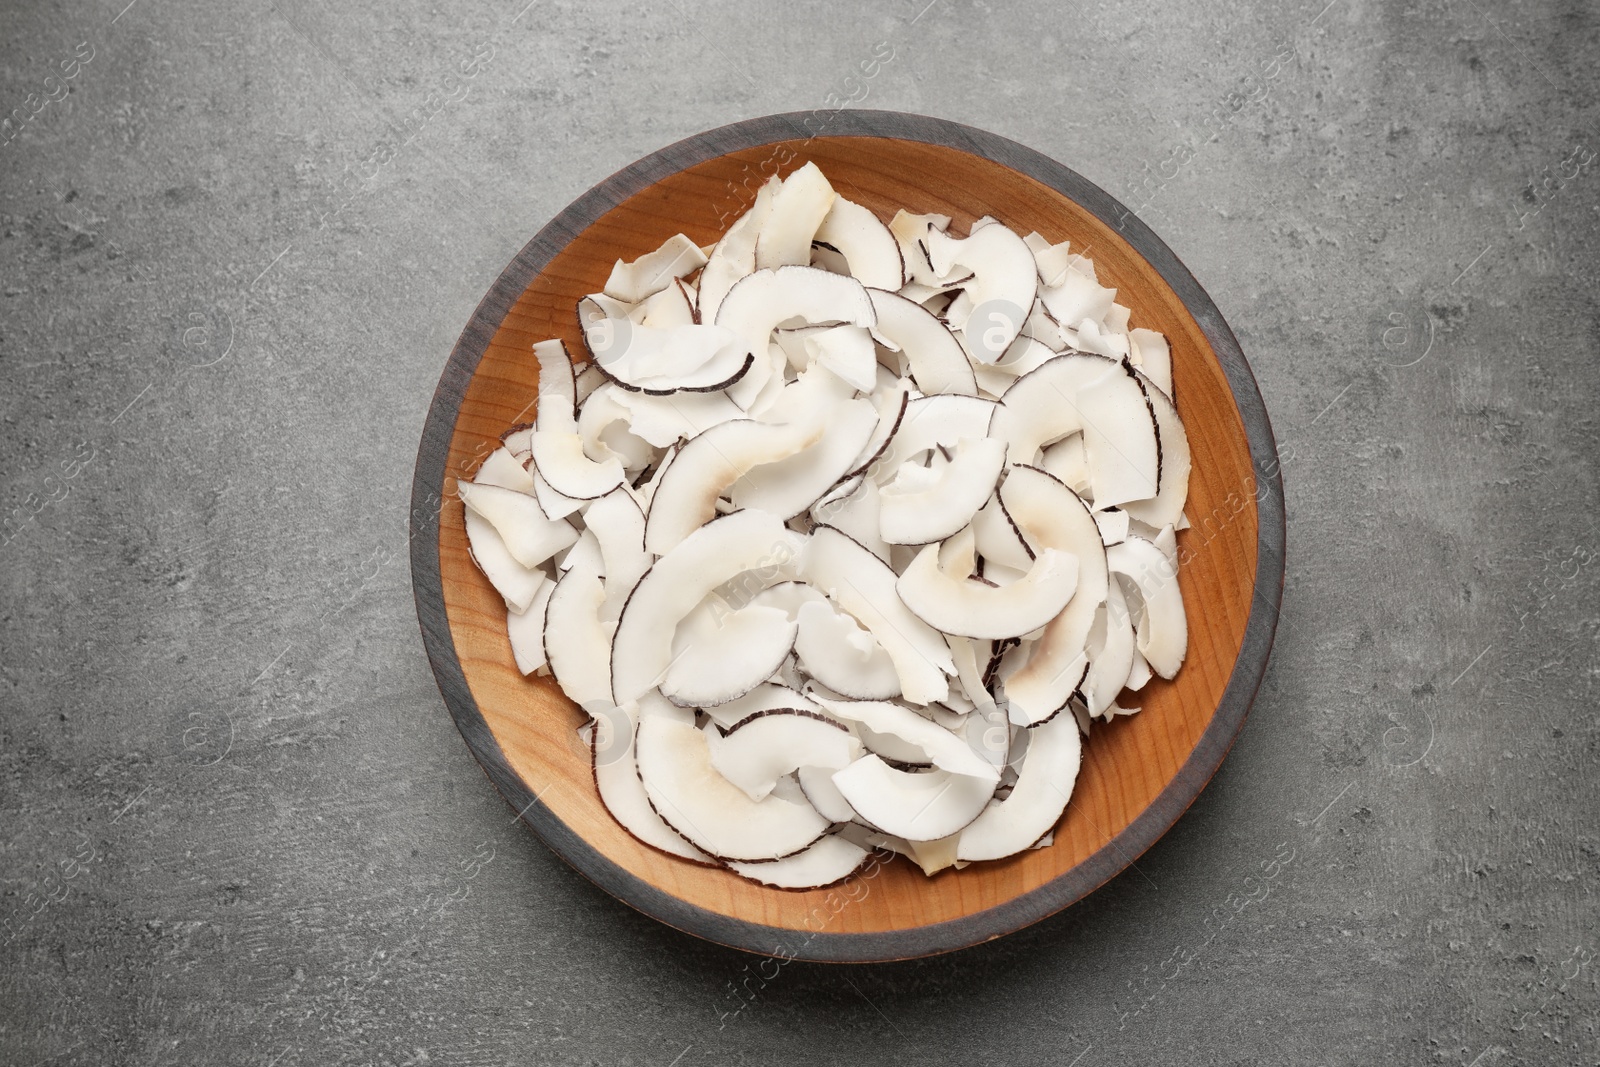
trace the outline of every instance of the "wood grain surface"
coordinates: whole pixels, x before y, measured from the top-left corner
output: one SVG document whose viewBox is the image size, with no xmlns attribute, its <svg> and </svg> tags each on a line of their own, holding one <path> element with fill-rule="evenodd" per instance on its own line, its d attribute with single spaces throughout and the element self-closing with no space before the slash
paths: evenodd
<svg viewBox="0 0 1600 1067">
<path fill-rule="evenodd" d="M 554 850 L 618 897 L 689 932 L 755 951 L 831 960 L 885 959 L 944 951 L 1000 935 L 1070 904 L 1128 864 L 1175 821 L 1213 772 L 1240 726 L 1263 670 L 1281 588 L 1283 521 L 1269 425 L 1237 344 L 1203 291 L 1144 226 L 1075 173 L 1008 141 L 949 123 L 889 113 L 830 112 L 819 136 L 817 115 L 777 116 L 716 130 L 665 149 L 605 182 L 544 228 L 485 299 L 451 359 L 424 436 L 414 497 L 413 570 L 425 639 L 450 710 L 496 785 Z M 840 193 L 888 218 L 898 209 L 949 214 L 957 231 L 986 214 L 1086 252 L 1132 313 L 1131 325 L 1160 330 L 1172 341 L 1176 401 L 1195 453 L 1187 510 L 1194 527 L 1179 534 L 1180 578 L 1191 627 L 1187 661 L 1174 682 L 1153 681 L 1137 698 L 1141 713 L 1093 728 L 1075 793 L 1050 847 L 929 877 L 903 858 L 879 865 L 849 888 L 790 893 L 757 886 L 728 872 L 668 857 L 634 840 L 605 811 L 593 786 L 587 751 L 574 732 L 584 718 L 550 679 L 524 678 L 515 668 L 505 632 L 505 605 L 469 559 L 455 480 L 468 478 L 508 427 L 532 416 L 538 376 L 530 345 L 554 336 L 583 353 L 574 304 L 602 286 L 616 258 L 635 258 L 680 230 L 702 245 L 714 240 L 771 173 L 785 174 L 809 160 L 818 164 Z"/>
</svg>

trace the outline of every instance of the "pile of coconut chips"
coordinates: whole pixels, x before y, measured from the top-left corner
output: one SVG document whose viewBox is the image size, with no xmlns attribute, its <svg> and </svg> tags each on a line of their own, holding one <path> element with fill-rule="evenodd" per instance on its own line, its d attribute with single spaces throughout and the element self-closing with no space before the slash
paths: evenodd
<svg viewBox="0 0 1600 1067">
<path fill-rule="evenodd" d="M 889 223 L 837 194 L 814 163 L 766 186 L 716 244 L 700 248 L 681 233 L 633 263 L 618 261 L 605 287 L 576 308 L 590 359 L 577 369 L 559 340 L 540 342 L 537 423 L 512 429 L 460 491 L 472 557 L 507 603 L 510 646 L 523 673 L 549 674 L 590 717 L 583 730 L 601 799 L 623 827 L 649 846 L 780 888 L 816 888 L 849 877 L 876 847 L 904 853 L 929 873 L 1048 845 L 1073 788 L 1091 719 L 1131 713 L 1118 695 L 1179 671 L 1187 641 L 1174 530 L 1182 529 L 1191 453 L 1174 404 L 1170 348 L 1162 334 L 1136 327 L 1083 255 L 984 217 L 958 237 L 945 216 L 899 213 Z"/>
</svg>

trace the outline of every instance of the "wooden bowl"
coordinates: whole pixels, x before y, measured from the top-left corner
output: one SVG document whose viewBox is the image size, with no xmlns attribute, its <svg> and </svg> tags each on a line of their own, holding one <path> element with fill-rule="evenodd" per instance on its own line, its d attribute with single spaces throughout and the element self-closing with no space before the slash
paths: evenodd
<svg viewBox="0 0 1600 1067">
<path fill-rule="evenodd" d="M 618 899 L 685 932 L 752 952 L 822 961 L 877 961 L 937 954 L 992 939 L 1049 916 L 1086 895 L 1133 861 L 1176 821 L 1214 773 L 1242 724 L 1266 666 L 1283 585 L 1284 513 L 1271 430 L 1256 384 L 1231 331 L 1206 293 L 1161 240 L 1107 194 L 1061 164 L 1007 139 L 947 121 L 890 112 L 840 111 L 782 115 L 750 120 L 687 138 L 629 166 L 586 193 L 541 230 L 508 266 L 477 308 L 448 361 L 427 420 L 414 477 L 411 545 L 415 595 L 425 644 L 443 696 L 470 748 L 502 795 L 552 850 Z M 529 346 L 552 336 L 583 353 L 574 304 L 602 286 L 615 259 L 643 254 L 677 231 L 708 244 L 747 206 L 768 174 L 786 172 L 814 160 L 842 194 L 890 218 L 896 209 L 949 214 L 961 231 L 982 214 L 1088 251 L 1101 277 L 1132 310 L 1132 324 L 1161 330 L 1172 340 L 1176 399 L 1195 454 L 1179 578 L 1191 625 L 1187 661 L 1173 683 L 1153 682 L 1141 695 L 1141 713 L 1092 730 L 1075 793 L 1050 847 L 929 877 L 903 859 L 880 864 L 834 889 L 793 892 L 760 887 L 721 869 L 692 865 L 641 845 L 612 819 L 595 793 L 587 752 L 574 733 L 583 718 L 550 679 L 524 678 L 515 667 L 505 631 L 505 605 L 469 559 L 454 479 L 467 479 L 509 426 L 532 416 L 538 371 Z"/>
</svg>

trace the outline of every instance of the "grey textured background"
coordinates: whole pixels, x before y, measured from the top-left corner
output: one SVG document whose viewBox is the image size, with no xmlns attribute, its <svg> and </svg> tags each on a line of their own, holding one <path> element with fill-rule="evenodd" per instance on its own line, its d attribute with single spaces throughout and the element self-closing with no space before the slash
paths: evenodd
<svg viewBox="0 0 1600 1067">
<path fill-rule="evenodd" d="M 187 0 L 10 4 L 0 20 L 0 106 L 26 117 L 0 161 L 0 1062 L 65 1064 L 960 1063 L 1516 1064 L 1600 1062 L 1597 938 L 1596 508 L 1600 239 L 1600 10 L 1584 2 L 1234 5 L 888 3 L 751 6 L 722 1 L 385 3 L 355 14 L 300 0 L 218 6 Z M 1216 297 L 1251 358 L 1282 444 L 1290 526 L 1286 608 L 1269 676 L 1240 742 L 1200 802 L 1136 867 L 1064 915 L 994 944 L 930 961 L 857 969 L 767 964 L 675 934 L 593 890 L 515 823 L 457 737 L 421 653 L 405 555 L 409 479 L 426 406 L 455 335 L 502 266 L 544 221 L 597 180 L 667 142 L 745 116 L 847 103 L 950 117 L 1010 136 L 1063 161 L 1135 206 Z M 894 54 L 870 79 L 857 69 L 883 41 Z"/>
</svg>

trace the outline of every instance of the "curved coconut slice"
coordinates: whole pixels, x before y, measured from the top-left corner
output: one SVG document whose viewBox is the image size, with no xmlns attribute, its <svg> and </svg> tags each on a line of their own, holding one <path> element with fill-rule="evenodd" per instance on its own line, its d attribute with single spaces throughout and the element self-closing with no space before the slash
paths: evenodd
<svg viewBox="0 0 1600 1067">
<path fill-rule="evenodd" d="M 651 804 L 665 823 L 697 847 L 722 860 L 751 861 L 780 859 L 808 847 L 826 832 L 831 824 L 813 808 L 772 795 L 756 802 L 714 769 L 705 736 L 695 727 L 665 718 L 645 718 L 638 725 L 634 746 L 639 775 Z"/>
<path fill-rule="evenodd" d="M 966 741 L 902 704 L 884 701 L 858 701 L 830 699 L 819 696 L 815 698 L 829 713 L 860 725 L 873 734 L 893 736 L 920 751 L 925 759 L 911 762 L 930 761 L 935 767 L 958 774 L 967 775 L 998 782 L 998 769 L 976 752 Z"/>
<path fill-rule="evenodd" d="M 1137 627 L 1137 649 L 1152 670 L 1165 679 L 1171 679 L 1182 665 L 1187 650 L 1187 623 L 1176 571 L 1166 553 L 1153 542 L 1131 535 L 1126 541 L 1105 549 L 1111 572 L 1130 578 L 1136 586 L 1143 604 Z"/>
<path fill-rule="evenodd" d="M 717 501 L 751 469 L 791 457 L 824 439 L 824 426 L 816 422 L 773 424 L 746 419 L 720 423 L 684 444 L 662 475 L 653 494 L 647 519 L 646 544 L 650 551 L 662 556 L 715 517 Z"/>
<path fill-rule="evenodd" d="M 797 624 L 780 608 L 754 603 L 735 609 L 713 594 L 682 620 L 672 641 L 672 660 L 660 685 L 661 692 L 673 702 L 684 707 L 713 707 L 744 695 L 773 675 L 794 646 Z"/>
<path fill-rule="evenodd" d="M 871 468 L 880 485 L 892 479 L 903 464 L 926 451 L 940 446 L 951 447 L 963 438 L 983 438 L 991 435 L 991 424 L 1000 407 L 995 401 L 964 395 L 943 394 L 916 398 L 909 401 L 906 412 L 882 457 Z"/>
<path fill-rule="evenodd" d="M 893 662 L 876 638 L 847 615 L 835 611 L 831 605 L 821 599 L 801 605 L 798 612 L 798 634 L 794 646 L 801 668 L 829 689 L 855 699 L 886 700 L 899 695 L 902 687 Z"/>
<path fill-rule="evenodd" d="M 606 809 L 626 831 L 645 844 L 671 855 L 701 863 L 713 863 L 712 859 L 689 843 L 668 826 L 653 809 L 640 779 L 634 754 L 634 736 L 638 720 L 659 713 L 648 705 L 626 705 L 622 707 L 596 703 L 587 708 L 593 715 L 591 754 L 592 768 L 597 790 Z"/>
<path fill-rule="evenodd" d="M 577 403 L 575 371 L 570 357 L 563 342 L 557 338 L 536 343 L 531 347 L 539 367 L 535 430 L 549 430 L 553 432 L 573 432 L 576 428 L 575 415 Z M 532 445 L 530 435 L 529 447 L 531 452 Z"/>
<path fill-rule="evenodd" d="M 1087 652 L 1082 649 L 1074 655 L 1054 657 L 1053 669 L 1043 672 L 1044 678 L 1030 687 L 1017 686 L 1015 691 L 1030 699 L 1014 700 L 1010 679 L 1024 671 L 1031 657 L 1037 662 L 1037 648 L 1043 632 L 1031 636 L 1019 645 L 1007 649 L 1001 656 L 995 675 L 1006 708 L 1008 721 L 1015 727 L 1030 730 L 1053 720 L 1068 707 L 1079 707 L 1082 701 L 1072 702 L 1087 676 L 1088 664 Z M 1080 709 L 1083 718 L 1087 719 L 1087 712 Z M 1056 704 L 1046 712 L 1051 703 Z"/>
<path fill-rule="evenodd" d="M 860 755 L 860 743 L 843 725 L 816 713 L 785 709 L 757 713 L 736 724 L 711 750 L 711 763 L 727 780 L 740 787 L 752 800 L 760 801 L 770 794 L 779 779 L 803 767 L 817 767 L 835 771 L 843 768 Z"/>
<path fill-rule="evenodd" d="M 972 303 L 972 315 L 965 320 L 963 334 L 967 352 L 981 363 L 996 363 L 1019 334 L 1038 293 L 1038 276 L 1033 254 L 1021 237 L 1004 225 L 996 224 L 973 229 L 967 239 L 957 239 L 933 230 L 926 237 L 929 262 L 941 279 L 969 271 L 974 277 L 962 288 Z"/>
<path fill-rule="evenodd" d="M 1131 362 L 1170 399 L 1175 397 L 1173 383 L 1170 345 L 1166 337 L 1157 331 L 1141 328 L 1135 328 L 1129 331 Z"/>
<path fill-rule="evenodd" d="M 1081 741 L 1076 720 L 1070 716 L 1060 716 L 1030 731 L 1026 758 L 1020 765 L 1017 781 L 1005 800 L 991 800 L 981 814 L 962 832 L 956 855 L 961 860 L 997 859 L 1026 850 L 1057 825 L 1073 790 L 1081 761 Z"/>
<path fill-rule="evenodd" d="M 774 174 L 756 193 L 752 207 L 734 222 L 708 255 L 707 264 L 700 274 L 696 303 L 697 319 L 703 323 L 714 323 L 722 300 L 737 281 L 755 270 L 755 249 L 758 236 L 771 210 L 774 196 L 783 183 Z"/>
<path fill-rule="evenodd" d="M 905 371 L 924 394 L 941 394 L 976 395 L 977 390 L 972 368 L 960 344 L 939 319 L 919 304 L 895 293 L 868 289 L 878 320 L 873 332 L 893 351 L 900 353 L 905 362 Z"/>
<path fill-rule="evenodd" d="M 1122 509 L 1132 518 L 1158 528 L 1175 524 L 1181 521 L 1187 496 L 1191 462 L 1191 453 L 1185 429 L 1175 407 L 1169 397 L 1142 374 L 1137 375 L 1155 419 L 1160 445 L 1160 487 L 1152 499 L 1125 502 Z"/>
<path fill-rule="evenodd" d="M 943 233 L 952 221 L 949 216 L 934 214 L 912 214 L 900 209 L 887 226 L 899 245 L 908 278 L 907 284 L 938 291 L 942 281 L 928 260 L 926 238 L 930 230 Z"/>
<path fill-rule="evenodd" d="M 771 209 L 761 227 L 755 246 L 755 266 L 757 270 L 772 269 L 787 265 L 809 264 L 812 242 L 838 196 L 814 162 L 809 162 L 787 175 L 773 198 Z"/>
<path fill-rule="evenodd" d="M 618 698 L 629 701 L 656 687 L 672 663 L 672 642 L 679 623 L 717 586 L 747 572 L 760 588 L 793 578 L 793 562 L 801 552 L 802 537 L 784 528 L 780 520 L 762 511 L 744 511 L 721 517 L 694 531 L 669 553 L 658 560 L 635 587 L 621 615 L 613 642 L 611 676 Z"/>
<path fill-rule="evenodd" d="M 847 823 L 857 818 L 857 813 L 833 783 L 832 776 L 837 770 L 823 767 L 811 766 L 798 768 L 796 779 L 806 800 L 824 817 L 835 823 Z"/>
<path fill-rule="evenodd" d="M 1004 394 L 995 416 L 993 435 L 1009 441 L 1011 461 L 1030 464 L 1039 447 L 1081 431 L 1095 504 L 1101 509 L 1153 496 L 1159 484 L 1160 454 L 1154 418 L 1136 379 L 1124 365 L 1100 356 L 1075 354 L 1055 357 L 1021 378 Z"/>
<path fill-rule="evenodd" d="M 533 493 L 533 479 L 510 449 L 503 446 L 490 454 L 479 467 L 472 479 L 473 484 L 495 486 L 519 493 L 529 494 Z"/>
<path fill-rule="evenodd" d="M 717 725 L 726 730 L 747 718 L 759 713 L 781 709 L 821 713 L 821 708 L 802 693 L 785 685 L 765 681 L 744 695 L 729 702 L 700 709 Z"/>
<path fill-rule="evenodd" d="M 543 571 L 523 566 L 511 554 L 491 523 L 470 509 L 464 509 L 469 552 L 474 562 L 506 602 L 509 609 L 515 612 L 525 612 L 548 578 Z"/>
<path fill-rule="evenodd" d="M 609 492 L 626 482 L 625 472 L 620 460 L 614 456 L 599 462 L 590 459 L 584 451 L 582 439 L 577 432 L 540 431 L 534 434 L 532 442 L 532 456 L 539 475 L 561 495 L 578 500 L 592 500 Z"/>
<path fill-rule="evenodd" d="M 772 332 L 781 324 L 794 320 L 814 324 L 840 323 L 871 328 L 877 317 L 865 289 L 854 279 L 807 266 L 796 265 L 757 271 L 736 281 L 717 309 L 715 324 L 733 331 L 758 355 L 754 367 L 729 389 L 729 396 L 747 411 L 777 370 L 770 358 L 760 358 L 768 353 Z"/>
<path fill-rule="evenodd" d="M 728 494 L 736 508 L 761 508 L 786 520 L 805 511 L 824 493 L 846 475 L 864 449 L 879 423 L 878 415 L 869 399 L 859 399 L 838 404 L 822 418 L 799 411 L 795 424 L 814 441 L 787 457 L 747 468 L 729 487 Z M 799 391 L 791 387 L 785 394 Z"/>
<path fill-rule="evenodd" d="M 625 389 L 654 395 L 726 389 L 751 369 L 755 357 L 741 339 L 722 326 L 690 324 L 661 329 L 633 323 L 628 318 L 611 313 L 594 295 L 579 302 L 578 311 L 584 339 L 596 366 L 607 378 Z"/>
<path fill-rule="evenodd" d="M 1028 648 L 1024 665 L 1006 677 L 1002 685 L 1012 723 L 1025 726 L 1042 723 L 1061 709 L 1080 684 L 1087 668 L 1086 642 L 1097 611 L 1107 596 L 1109 574 L 1100 531 L 1088 509 L 1069 487 L 1037 467 L 1013 466 L 999 490 L 1000 503 L 1036 554 L 1053 549 L 1072 553 L 1078 561 L 1078 584 L 1065 609 L 1047 623 L 1042 637 Z"/>
<path fill-rule="evenodd" d="M 556 583 L 547 603 L 544 630 L 544 647 L 551 671 L 567 697 L 581 706 L 591 702 L 613 703 L 608 667 L 611 625 L 601 620 L 600 613 L 605 600 L 605 590 L 596 557 L 586 557 L 569 568 Z"/>
<path fill-rule="evenodd" d="M 837 196 L 815 233 L 814 239 L 831 247 L 845 259 L 850 274 L 867 286 L 888 290 L 897 290 L 906 282 L 904 261 L 899 244 L 891 231 L 870 209 Z"/>
<path fill-rule="evenodd" d="M 868 754 L 832 776 L 835 786 L 861 818 L 882 831 L 910 840 L 938 840 L 960 831 L 977 817 L 994 794 L 995 781 L 937 769 L 924 772 L 908 772 L 894 769 L 876 755 Z"/>
<path fill-rule="evenodd" d="M 586 527 L 594 533 L 599 544 L 606 596 L 599 615 L 605 622 L 616 622 L 628 595 L 654 560 L 644 547 L 645 516 L 628 487 L 621 487 L 591 503 L 585 514 Z"/>
<path fill-rule="evenodd" d="M 679 233 L 670 238 L 657 249 L 630 262 L 617 259 L 604 287 L 605 293 L 613 298 L 631 303 L 637 303 L 658 292 L 671 288 L 674 280 L 691 274 L 707 263 L 706 255 L 684 234 Z"/>
<path fill-rule="evenodd" d="M 489 522 L 512 557 L 526 568 L 537 567 L 574 542 L 578 532 L 568 522 L 547 518 L 534 497 L 494 485 L 457 481 L 458 494 L 468 509 Z"/>
<path fill-rule="evenodd" d="M 813 533 L 799 562 L 798 577 L 816 587 L 869 630 L 893 660 L 904 698 L 915 705 L 943 699 L 949 691 L 945 675 L 955 673 L 948 646 L 937 631 L 910 613 L 895 592 L 895 573 L 881 559 L 837 529 L 823 525 Z"/>
<path fill-rule="evenodd" d="M 528 675 L 546 666 L 546 657 L 544 645 L 544 630 L 548 600 L 554 589 L 555 583 L 547 580 L 542 583 L 526 610 L 520 613 L 508 610 L 507 623 L 507 635 L 517 667 L 522 674 Z"/>
<path fill-rule="evenodd" d="M 835 834 L 829 834 L 801 852 L 780 860 L 761 863 L 729 863 L 729 869 L 752 881 L 782 889 L 805 889 L 824 888 L 845 880 L 862 868 L 870 854 L 867 849 L 846 840 Z"/>
<path fill-rule="evenodd" d="M 995 413 L 992 433 L 1008 441 L 1013 462 L 1031 462 L 1043 446 L 1083 432 L 1085 419 L 1079 394 L 1104 380 L 1126 380 L 1131 387 L 1137 388 L 1121 365 L 1102 356 L 1071 353 L 1055 358 L 1017 379 L 1002 397 Z"/>
<path fill-rule="evenodd" d="M 660 555 L 715 514 L 720 496 L 729 495 L 736 507 L 766 510 L 786 520 L 803 511 L 839 478 L 877 422 L 869 401 L 843 400 L 849 389 L 825 368 L 813 368 L 784 390 L 785 412 L 791 420 L 777 424 L 756 420 L 737 420 L 721 424 L 686 444 L 653 493 L 647 531 L 647 547 Z"/>
<path fill-rule="evenodd" d="M 1080 688 L 1088 713 L 1097 716 L 1106 713 L 1127 681 L 1132 668 L 1135 651 L 1135 637 L 1128 608 L 1121 590 L 1121 581 L 1109 581 L 1106 601 L 1098 612 L 1086 643 L 1090 667 Z"/>
<path fill-rule="evenodd" d="M 554 340 L 536 343 L 532 348 L 539 363 L 538 405 L 535 430 L 530 443 L 532 464 L 550 487 L 563 496 L 584 500 L 598 498 L 626 480 L 621 462 L 614 457 L 601 462 L 594 461 L 585 454 L 576 423 L 576 386 L 572 364 L 562 341 Z"/>
<path fill-rule="evenodd" d="M 845 477 L 849 478 L 864 474 L 884 455 L 890 442 L 902 423 L 915 387 L 909 379 L 897 378 L 888 386 L 878 385 L 872 399 L 878 416 L 878 423 L 861 452 L 852 464 L 850 470 Z"/>
<path fill-rule="evenodd" d="M 950 537 L 969 525 L 979 509 L 993 493 L 1006 458 L 1006 443 L 990 438 L 958 440 L 952 460 L 937 471 L 908 464 L 901 467 L 894 480 L 881 489 L 880 533 L 885 541 L 892 544 L 926 544 Z"/>
<path fill-rule="evenodd" d="M 573 363 L 566 353 L 566 346 L 559 341 L 541 341 L 532 349 L 539 362 L 539 409 L 531 447 L 533 467 L 552 489 L 565 496 L 586 501 L 605 495 L 625 481 L 621 462 L 614 458 L 598 463 L 584 453 L 584 443 L 579 435 L 575 411 L 578 400 L 578 385 L 573 377 Z M 538 480 L 534 480 L 534 493 L 538 493 Z"/>
<path fill-rule="evenodd" d="M 997 638 L 1020 636 L 1045 625 L 1066 606 L 1077 586 L 1079 563 L 1071 553 L 1051 548 L 1041 551 L 1024 578 L 1004 587 L 992 587 L 979 581 L 955 579 L 938 568 L 938 545 L 928 545 L 916 556 L 895 584 L 901 599 L 912 614 L 938 630 L 959 636 Z"/>
</svg>

